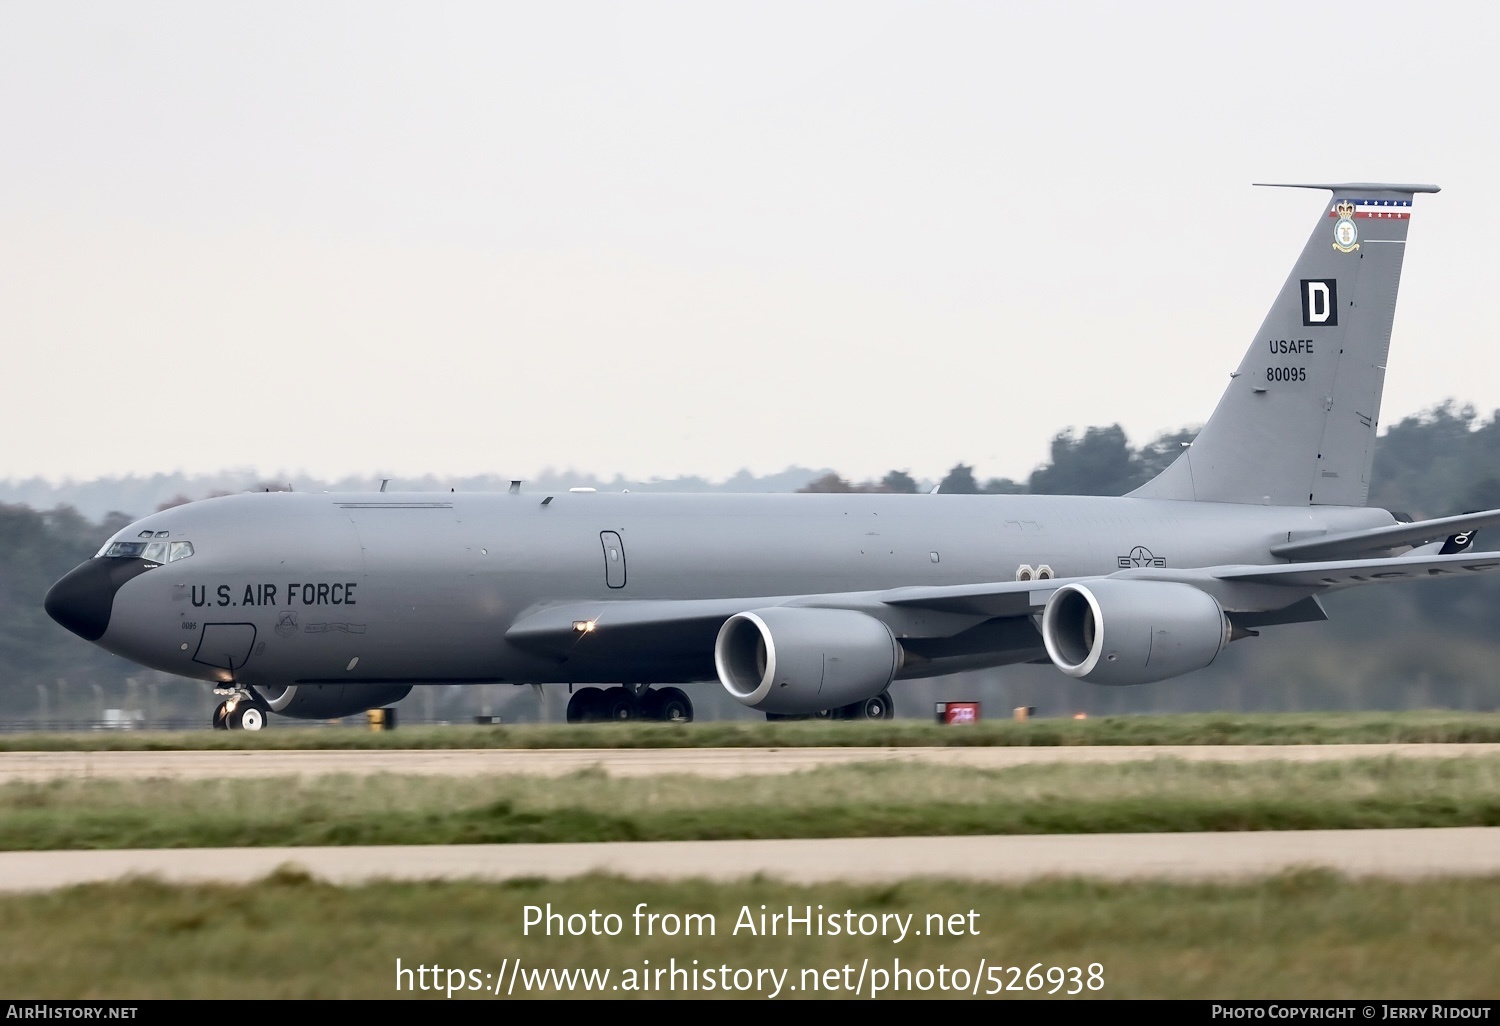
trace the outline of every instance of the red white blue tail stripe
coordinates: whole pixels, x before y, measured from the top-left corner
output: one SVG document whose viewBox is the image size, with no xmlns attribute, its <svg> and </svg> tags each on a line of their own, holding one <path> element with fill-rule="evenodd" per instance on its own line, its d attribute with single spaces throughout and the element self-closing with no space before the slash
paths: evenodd
<svg viewBox="0 0 1500 1026">
<path fill-rule="evenodd" d="M 1352 203 L 1354 207 L 1353 217 L 1357 219 L 1410 219 L 1413 202 L 1409 199 L 1347 199 L 1337 201 L 1329 210 L 1328 216 L 1336 219 L 1339 215 L 1337 207 L 1342 203 Z"/>
</svg>

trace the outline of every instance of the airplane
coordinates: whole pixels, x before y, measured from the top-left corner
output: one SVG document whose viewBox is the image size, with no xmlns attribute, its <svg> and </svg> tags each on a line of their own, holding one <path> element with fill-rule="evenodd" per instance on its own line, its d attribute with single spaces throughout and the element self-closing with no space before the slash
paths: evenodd
<svg viewBox="0 0 1500 1026">
<path fill-rule="evenodd" d="M 212 682 L 224 699 L 212 716 L 215 728 L 261 730 L 271 713 L 317 720 L 396 703 L 419 684 L 569 685 L 567 720 L 692 720 L 687 684 L 718 682 L 739 703 L 773 718 L 887 719 L 896 714 L 890 688 L 900 681 L 1023 662 L 1052 662 L 1063 674 L 1101 685 L 1132 685 L 1176 677 L 1211 665 L 1228 644 L 1277 625 L 1327 619 L 1319 596 L 1351 586 L 1471 576 L 1500 570 L 1500 552 L 1471 552 L 1475 531 L 1500 524 L 1500 509 L 1411 523 L 1366 504 L 1397 291 L 1414 195 L 1439 191 L 1432 185 L 1358 183 L 1284 186 L 1329 191 L 1308 240 L 1206 425 L 1160 476 L 1122 497 L 1019 495 L 522 493 L 327 493 L 263 492 L 212 498 L 165 510 L 130 524 L 47 592 L 45 611 L 76 635 L 151 669 Z"/>
</svg>

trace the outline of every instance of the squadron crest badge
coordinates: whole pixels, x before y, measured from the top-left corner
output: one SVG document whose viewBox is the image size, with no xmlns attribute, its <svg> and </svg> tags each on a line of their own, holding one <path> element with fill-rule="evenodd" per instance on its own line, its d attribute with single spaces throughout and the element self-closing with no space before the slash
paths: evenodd
<svg viewBox="0 0 1500 1026">
<path fill-rule="evenodd" d="M 1357 226 L 1354 221 L 1355 205 L 1347 200 L 1337 203 L 1334 211 L 1338 218 L 1335 224 L 1333 248 L 1341 252 L 1348 253 L 1359 249 Z"/>
</svg>

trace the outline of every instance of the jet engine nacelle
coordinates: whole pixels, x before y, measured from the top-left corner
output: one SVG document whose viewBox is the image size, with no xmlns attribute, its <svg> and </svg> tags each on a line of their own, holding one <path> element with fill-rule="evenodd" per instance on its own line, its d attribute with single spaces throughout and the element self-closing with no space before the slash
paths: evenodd
<svg viewBox="0 0 1500 1026">
<path fill-rule="evenodd" d="M 333 719 L 392 704 L 406 697 L 412 685 L 301 684 L 278 687 L 257 687 L 258 691 L 272 711 L 294 718 L 307 719 Z"/>
<path fill-rule="evenodd" d="M 1106 579 L 1066 585 L 1058 589 L 1047 602 L 1042 621 L 1043 640 L 1050 659 L 1065 674 L 1094 683 L 1110 685 L 1140 684 L 1170 678 L 1209 666 L 1230 638 L 1230 623 L 1216 600 L 1196 587 L 1182 583 Z"/>
<path fill-rule="evenodd" d="M 735 614 L 721 627 L 715 646 L 715 664 L 720 681 L 732 697 L 748 707 L 769 713 L 804 715 L 876 697 L 888 687 L 901 665 L 902 649 L 887 625 L 865 614 L 850 610 L 797 607 L 773 607 Z"/>
</svg>

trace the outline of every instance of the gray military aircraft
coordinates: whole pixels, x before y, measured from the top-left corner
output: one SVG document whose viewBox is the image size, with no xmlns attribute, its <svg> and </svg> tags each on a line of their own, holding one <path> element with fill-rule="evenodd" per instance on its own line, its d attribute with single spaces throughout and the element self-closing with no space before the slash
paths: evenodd
<svg viewBox="0 0 1500 1026">
<path fill-rule="evenodd" d="M 1298 185 L 1331 191 L 1307 243 L 1206 426 L 1162 474 L 1126 497 L 837 494 L 751 495 L 578 494 L 256 493 L 209 499 L 155 513 L 127 527 L 49 590 L 44 607 L 63 626 L 114 653 L 165 672 L 214 682 L 227 699 L 214 714 L 216 727 L 260 729 L 270 711 L 304 719 L 341 716 L 397 701 L 420 683 L 570 684 L 568 719 L 692 719 L 690 698 L 676 685 L 716 679 L 740 703 L 773 717 L 890 718 L 892 682 L 1018 662 L 1051 662 L 1066 675 L 1107 686 L 1161 680 L 1209 666 L 1227 644 L 1272 625 L 1327 619 L 1318 596 L 1348 586 L 1471 575 L 1500 569 L 1500 552 L 1470 553 L 1474 531 L 1500 523 L 1500 510 L 1407 524 L 1365 505 L 1397 290 L 1414 194 L 1439 191 L 1425 184 Z"/>
</svg>

